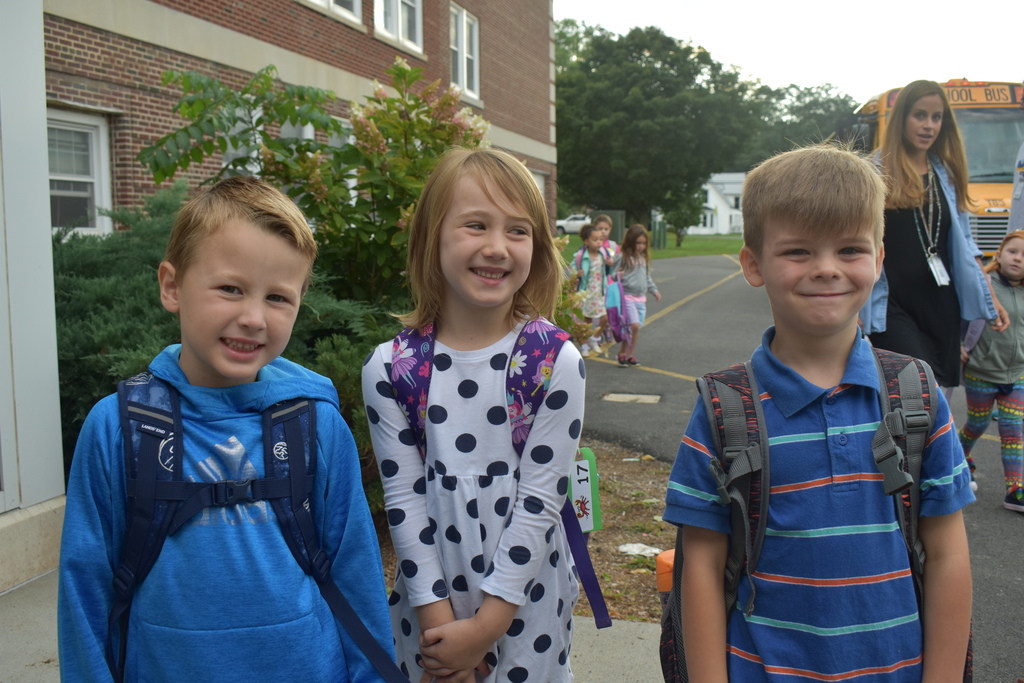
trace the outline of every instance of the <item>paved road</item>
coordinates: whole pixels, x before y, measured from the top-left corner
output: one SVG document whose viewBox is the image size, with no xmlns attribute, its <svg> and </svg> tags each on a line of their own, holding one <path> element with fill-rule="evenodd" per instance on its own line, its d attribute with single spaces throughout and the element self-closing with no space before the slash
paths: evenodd
<svg viewBox="0 0 1024 683">
<path fill-rule="evenodd" d="M 648 301 L 648 325 L 643 329 L 638 349 L 641 368 L 622 368 L 612 359 L 588 359 L 587 410 L 584 435 L 625 445 L 665 460 L 674 459 L 679 439 L 697 398 L 694 377 L 749 357 L 765 327 L 772 321 L 764 290 L 751 288 L 741 277 L 737 259 L 731 256 L 706 256 L 655 261 L 653 275 L 663 295 L 661 302 Z M 964 510 L 971 545 L 974 588 L 975 680 L 981 683 L 1011 683 L 1024 674 L 1024 638 L 1019 617 L 1024 609 L 1024 515 L 1002 509 L 1002 478 L 995 424 L 975 449 L 979 484 L 978 501 Z M 660 399 L 656 404 L 605 401 L 613 393 L 653 395 Z M 966 416 L 962 390 L 953 399 L 953 414 L 958 423 Z"/>
</svg>

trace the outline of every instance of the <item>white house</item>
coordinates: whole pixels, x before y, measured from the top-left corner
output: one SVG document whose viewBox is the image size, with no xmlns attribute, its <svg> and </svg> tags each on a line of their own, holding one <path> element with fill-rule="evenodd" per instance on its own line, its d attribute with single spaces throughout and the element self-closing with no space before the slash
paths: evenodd
<svg viewBox="0 0 1024 683">
<path fill-rule="evenodd" d="M 709 182 L 704 185 L 704 204 L 702 217 L 699 225 L 689 227 L 687 233 L 697 235 L 708 235 L 738 233 L 742 233 L 741 195 L 743 182 L 746 174 L 742 172 L 712 174 Z"/>
</svg>

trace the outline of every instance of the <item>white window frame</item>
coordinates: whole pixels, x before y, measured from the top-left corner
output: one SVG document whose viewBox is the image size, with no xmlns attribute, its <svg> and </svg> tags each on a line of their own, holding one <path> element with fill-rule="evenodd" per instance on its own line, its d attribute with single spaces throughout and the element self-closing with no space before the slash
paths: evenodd
<svg viewBox="0 0 1024 683">
<path fill-rule="evenodd" d="M 402 47 L 422 54 L 423 48 L 423 33 L 422 0 L 374 0 L 374 13 L 375 33 L 384 36 Z M 403 10 L 413 14 L 416 35 L 410 36 L 403 18 Z"/>
<path fill-rule="evenodd" d="M 450 47 L 452 63 L 452 83 L 456 85 L 466 94 L 478 99 L 480 95 L 479 61 L 480 57 L 479 19 L 453 3 L 450 7 Z"/>
<path fill-rule="evenodd" d="M 350 10 L 337 4 L 335 0 L 299 0 L 325 10 L 329 14 L 336 15 L 356 24 L 362 25 L 362 0 L 352 0 L 353 8 Z"/>
<path fill-rule="evenodd" d="M 49 173 L 49 179 L 78 182 L 84 181 L 93 183 L 93 204 L 97 212 L 95 219 L 95 226 L 79 228 L 76 231 L 86 234 L 104 234 L 113 231 L 113 222 L 109 217 L 100 215 L 99 209 L 112 209 L 111 166 L 109 124 L 105 116 L 47 107 L 47 126 L 89 134 L 91 175 L 87 177 L 72 175 Z M 62 226 L 51 226 L 55 228 Z"/>
</svg>

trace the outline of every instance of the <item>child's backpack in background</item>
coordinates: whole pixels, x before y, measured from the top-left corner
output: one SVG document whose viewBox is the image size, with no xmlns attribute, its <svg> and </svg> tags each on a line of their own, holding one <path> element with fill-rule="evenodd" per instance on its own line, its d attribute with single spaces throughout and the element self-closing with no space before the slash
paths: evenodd
<svg viewBox="0 0 1024 683">
<path fill-rule="evenodd" d="M 607 286 L 606 291 L 605 301 L 608 326 L 617 342 L 632 342 L 632 331 L 626 315 L 625 306 L 625 296 L 621 282 L 620 275 L 616 274 Z"/>
<path fill-rule="evenodd" d="M 726 613 L 736 606 L 739 583 L 755 571 L 765 533 L 770 482 L 768 437 L 756 383 L 749 361 L 703 377 L 696 381 L 715 440 L 717 459 L 712 461 L 722 490 L 727 491 L 731 504 L 731 527 L 725 582 Z M 893 496 L 897 519 L 906 543 L 919 602 L 922 597 L 924 553 L 917 531 L 920 491 L 920 472 L 925 444 L 934 421 L 933 398 L 938 390 L 929 365 L 919 360 L 880 349 L 873 349 L 881 385 L 880 399 L 883 418 L 872 440 L 872 453 L 882 475 L 885 493 Z M 679 590 L 682 568 L 682 528 L 677 529 L 671 588 L 663 614 L 660 656 L 665 683 L 689 683 L 682 634 L 682 620 Z M 963 683 L 973 682 L 973 647 L 969 638 Z M 753 603 L 743 607 L 750 613 Z"/>
</svg>

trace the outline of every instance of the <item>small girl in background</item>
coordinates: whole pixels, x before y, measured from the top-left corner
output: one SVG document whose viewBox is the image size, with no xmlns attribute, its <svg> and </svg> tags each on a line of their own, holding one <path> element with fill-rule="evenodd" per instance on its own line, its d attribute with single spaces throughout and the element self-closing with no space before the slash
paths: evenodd
<svg viewBox="0 0 1024 683">
<path fill-rule="evenodd" d="M 624 306 L 627 320 L 632 332 L 631 339 L 623 341 L 618 354 L 618 363 L 622 366 L 639 365 L 635 355 L 639 332 L 646 318 L 646 294 L 651 293 L 658 302 L 662 298 L 652 278 L 650 264 L 651 257 L 648 249 L 649 235 L 645 227 L 640 224 L 634 224 L 628 230 L 623 242 L 621 252 L 615 262 L 621 278 L 625 301 Z"/>
<path fill-rule="evenodd" d="M 582 357 L 587 357 L 593 352 L 600 353 L 603 334 L 607 324 L 605 297 L 607 285 L 614 261 L 602 245 L 605 233 L 595 225 L 587 224 L 581 228 L 580 234 L 583 244 L 574 256 L 573 261 L 579 277 L 577 291 L 584 292 L 581 310 L 586 322 L 592 326 L 592 336 L 581 344 Z"/>
<path fill-rule="evenodd" d="M 568 335 L 542 318 L 554 314 L 563 281 L 563 263 L 552 237 L 545 203 L 528 169 L 508 153 L 490 149 L 448 151 L 425 186 L 410 228 L 407 265 L 414 310 L 400 318 L 409 328 L 374 351 L 363 368 L 363 395 L 384 491 L 385 508 L 399 566 L 390 604 L 397 662 L 412 681 L 572 681 L 568 655 L 573 631 L 572 612 L 580 591 L 560 515 L 580 434 L 584 404 L 584 364 Z M 518 346 L 539 348 L 540 339 L 549 350 L 536 359 Z M 547 398 L 534 409 L 527 405 L 543 386 Z M 509 394 L 507 376 L 522 386 Z"/>
<path fill-rule="evenodd" d="M 600 214 L 593 219 L 593 226 L 602 234 L 601 245 L 606 256 L 606 263 L 609 267 L 613 266 L 614 259 L 618 256 L 620 249 L 618 244 L 609 238 L 613 227 L 613 223 L 611 217 L 606 214 Z"/>
<path fill-rule="evenodd" d="M 985 325 L 977 342 L 966 356 L 963 374 L 967 403 L 967 420 L 960 431 L 959 436 L 973 476 L 975 465 L 969 453 L 989 425 L 994 402 L 998 405 L 1001 454 L 1006 489 L 1004 508 L 1024 513 L 1024 491 L 1022 479 L 1022 419 L 1024 412 L 1024 285 L 1024 231 L 1018 230 L 1006 235 L 995 257 L 983 269 L 990 274 L 993 291 L 1009 315 L 1010 329 L 997 333 Z"/>
</svg>

